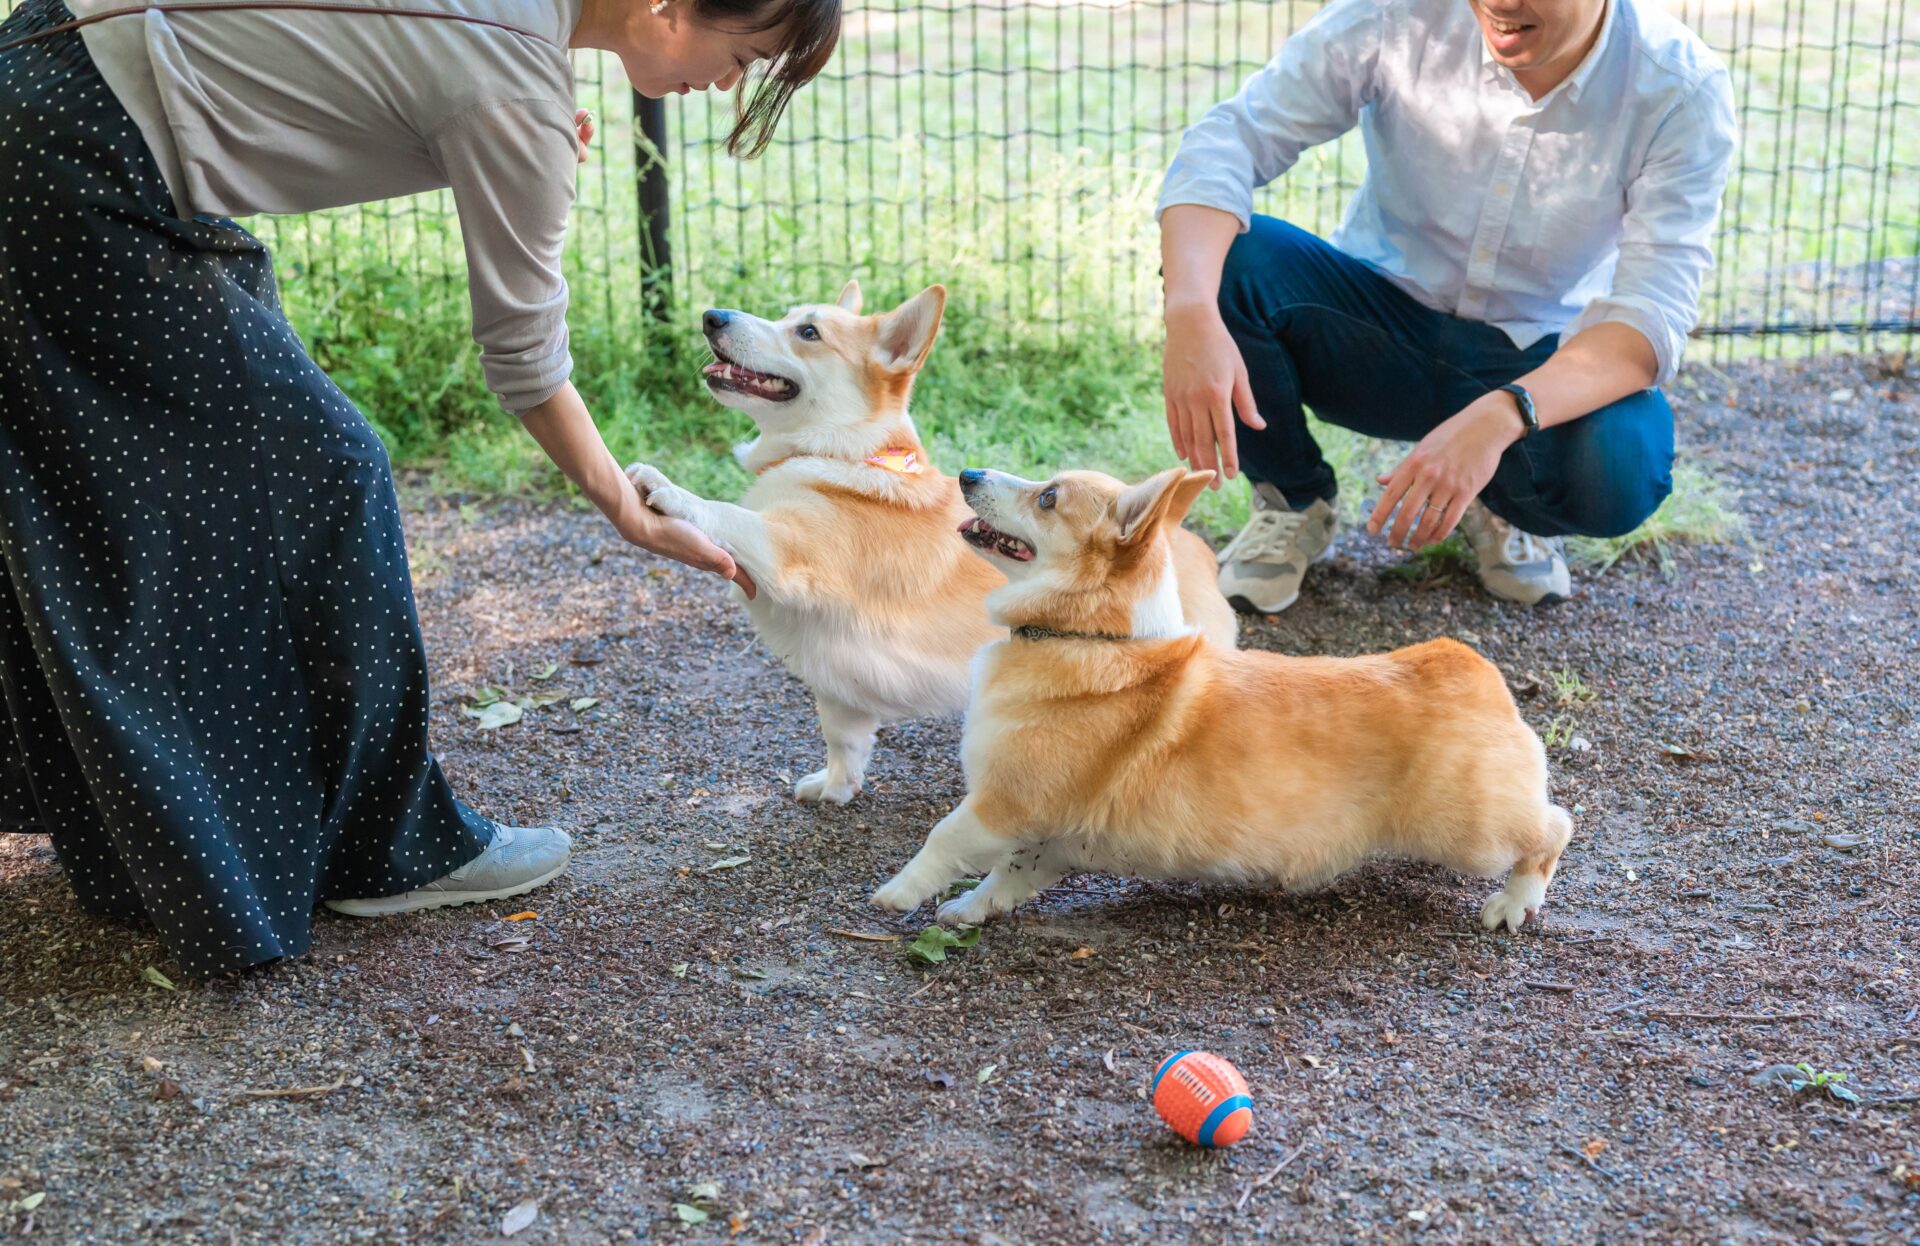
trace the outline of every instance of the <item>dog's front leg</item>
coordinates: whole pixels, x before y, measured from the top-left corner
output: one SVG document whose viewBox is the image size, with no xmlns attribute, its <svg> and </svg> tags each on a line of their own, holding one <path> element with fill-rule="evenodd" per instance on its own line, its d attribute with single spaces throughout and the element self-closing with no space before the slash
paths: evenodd
<svg viewBox="0 0 1920 1246">
<path fill-rule="evenodd" d="M 737 505 L 704 499 L 673 483 L 651 465 L 635 463 L 625 473 L 650 507 L 663 514 L 692 524 L 739 561 L 762 587 L 768 586 L 777 570 L 770 536 L 764 519 L 757 513 Z"/>
<path fill-rule="evenodd" d="M 971 871 L 987 868 L 1006 854 L 1010 846 L 1008 839 L 982 823 L 968 799 L 933 828 L 919 853 L 891 880 L 874 893 L 873 900 L 882 907 L 898 912 L 907 912 L 924 903 L 956 879 Z"/>
<path fill-rule="evenodd" d="M 994 915 L 1010 911 L 1039 892 L 1061 880 L 1074 866 L 1068 854 L 1052 843 L 1022 845 L 1005 856 L 979 885 L 962 895 L 939 906 L 936 919 L 944 925 L 982 925 Z"/>
</svg>

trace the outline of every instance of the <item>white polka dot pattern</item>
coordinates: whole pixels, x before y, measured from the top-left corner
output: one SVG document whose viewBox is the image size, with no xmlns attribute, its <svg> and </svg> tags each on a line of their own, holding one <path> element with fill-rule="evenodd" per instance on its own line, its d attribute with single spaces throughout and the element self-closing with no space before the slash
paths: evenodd
<svg viewBox="0 0 1920 1246">
<path fill-rule="evenodd" d="M 494 829 L 455 798 L 427 746 L 427 674 L 389 463 L 372 428 L 309 358 L 280 309 L 267 250 L 229 220 L 175 220 L 163 181 L 134 126 L 95 71 L 78 36 L 66 33 L 0 54 L 0 699 L 0 829 L 48 831 L 81 903 L 93 913 L 149 916 L 189 972 L 227 971 L 306 950 L 312 909 L 319 899 L 397 894 L 442 876 L 480 853 Z M 0 42 L 68 18 L 57 0 L 29 0 L 0 29 Z"/>
</svg>

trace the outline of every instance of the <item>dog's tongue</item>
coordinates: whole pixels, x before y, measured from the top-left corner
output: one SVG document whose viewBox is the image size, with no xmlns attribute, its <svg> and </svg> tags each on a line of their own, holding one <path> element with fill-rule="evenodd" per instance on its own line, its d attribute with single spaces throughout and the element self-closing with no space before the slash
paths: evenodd
<svg viewBox="0 0 1920 1246">
<path fill-rule="evenodd" d="M 717 360 L 705 366 L 702 370 L 702 375 L 709 376 L 716 376 L 721 374 L 726 371 L 728 365 L 723 362 Z"/>
</svg>

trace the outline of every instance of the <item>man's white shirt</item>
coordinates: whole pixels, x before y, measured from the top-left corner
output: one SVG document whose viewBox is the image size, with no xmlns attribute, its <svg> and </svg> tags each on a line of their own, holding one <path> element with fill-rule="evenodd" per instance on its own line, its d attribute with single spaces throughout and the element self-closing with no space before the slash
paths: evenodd
<svg viewBox="0 0 1920 1246">
<path fill-rule="evenodd" d="M 1609 0 L 1596 44 L 1569 78 L 1538 102 L 1491 56 L 1467 0 L 1332 0 L 1229 100 L 1213 108 L 1185 135 L 1164 184 L 1158 209 L 1195 203 L 1231 212 L 1248 228 L 1255 189 L 1286 173 L 1305 149 L 1361 127 L 1368 173 L 1330 241 L 1433 309 L 1493 324 L 1523 348 L 1554 332 L 1566 339 L 1599 322 L 1621 322 L 1643 333 L 1658 355 L 1657 385 L 1670 381 L 1697 316 L 1700 290 L 1713 261 L 1709 244 L 1738 137 L 1729 78 L 1719 60 L 1676 19 L 1636 0 Z"/>
</svg>

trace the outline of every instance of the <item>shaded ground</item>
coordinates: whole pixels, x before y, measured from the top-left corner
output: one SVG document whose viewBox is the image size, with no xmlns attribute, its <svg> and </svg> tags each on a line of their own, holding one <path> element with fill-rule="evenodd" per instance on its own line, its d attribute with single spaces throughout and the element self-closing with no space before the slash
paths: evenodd
<svg viewBox="0 0 1920 1246">
<path fill-rule="evenodd" d="M 1448 633 L 1477 644 L 1525 691 L 1524 712 L 1554 739 L 1555 790 L 1578 824 L 1543 927 L 1483 936 L 1473 919 L 1487 886 L 1428 868 L 1382 863 L 1309 897 L 1079 876 L 936 969 L 835 931 L 904 932 L 864 900 L 961 793 L 951 720 L 886 732 L 868 793 L 844 811 L 801 808 L 785 788 L 819 753 L 807 697 L 759 648 L 718 587 L 616 549 L 589 516 L 421 499 L 409 516 L 446 763 L 471 800 L 512 820 L 560 820 L 580 837 L 575 869 L 509 925 L 504 907 L 367 923 L 321 916 L 312 955 L 264 972 L 161 989 L 141 971 L 172 968 L 151 934 L 79 914 L 43 839 L 0 839 L 0 1205 L 45 1192 L 36 1208 L 0 1211 L 0 1233 L 51 1241 L 490 1242 L 515 1204 L 538 1199 L 539 1219 L 515 1243 L 647 1240 L 824 1242 L 1353 1241 L 1910 1241 L 1920 1236 L 1920 938 L 1915 673 L 1920 384 L 1853 361 L 1693 376 L 1680 394 L 1686 446 L 1740 492 L 1752 543 L 1681 552 L 1674 579 L 1642 564 L 1583 581 L 1579 601 L 1537 616 L 1492 604 L 1466 577 L 1398 578 L 1385 551 L 1349 535 L 1294 611 L 1250 630 L 1249 643 L 1296 652 L 1358 653 Z M 1157 1125 L 1142 1088 L 1162 1055 L 1204 1045 L 1238 1062 L 1259 1104 L 1254 1135 L 1231 1153 L 1199 1154 Z M 487 684 L 599 699 L 578 714 L 563 702 L 489 734 L 459 709 Z M 1766 1066 L 1806 1060 L 1875 1103 L 1858 1107 L 1751 1081 Z M 699 1182 L 710 1222 L 688 1228 L 669 1209 Z M 249 1098 L 248 1090 L 338 1085 L 322 1098 Z"/>
</svg>

